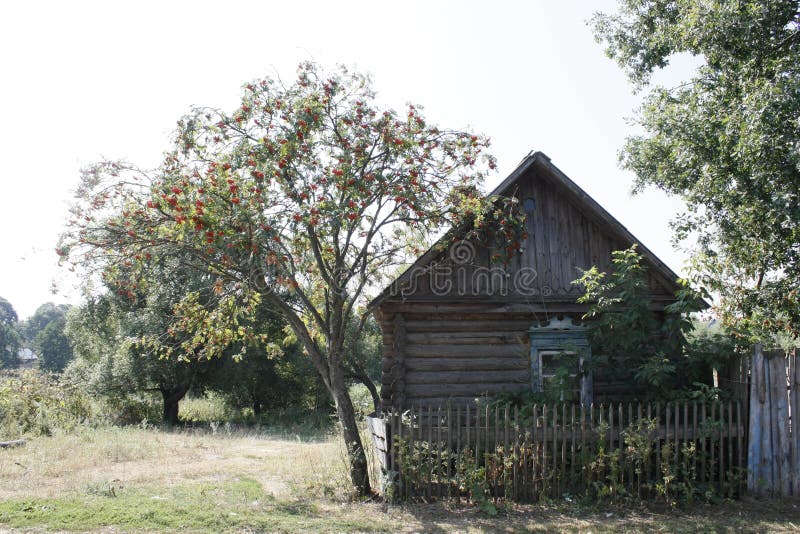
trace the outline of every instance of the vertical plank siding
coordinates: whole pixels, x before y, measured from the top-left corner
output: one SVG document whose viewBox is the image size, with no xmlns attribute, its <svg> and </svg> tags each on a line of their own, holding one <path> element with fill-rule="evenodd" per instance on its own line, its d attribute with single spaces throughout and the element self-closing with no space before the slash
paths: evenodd
<svg viewBox="0 0 800 534">
<path fill-rule="evenodd" d="M 587 407 L 569 404 L 539 405 L 521 411 L 507 406 L 480 407 L 427 406 L 387 412 L 384 418 L 392 443 L 383 465 L 391 466 L 392 495 L 401 500 L 434 500 L 445 496 L 475 498 L 475 492 L 482 492 L 482 497 L 499 500 L 537 501 L 543 498 L 559 498 L 565 495 L 598 496 L 599 492 L 656 497 L 659 491 L 687 483 L 701 490 L 711 489 L 725 496 L 738 496 L 742 490 L 747 425 L 739 402 L 704 404 L 688 401 L 653 405 L 612 403 L 608 405 Z"/>
<path fill-rule="evenodd" d="M 747 490 L 760 497 L 800 497 L 800 432 L 796 423 L 796 415 L 800 409 L 800 375 L 797 364 L 798 348 L 786 354 L 783 350 L 765 351 L 761 345 L 756 345 L 751 364 L 749 416 L 749 433 Z"/>
</svg>

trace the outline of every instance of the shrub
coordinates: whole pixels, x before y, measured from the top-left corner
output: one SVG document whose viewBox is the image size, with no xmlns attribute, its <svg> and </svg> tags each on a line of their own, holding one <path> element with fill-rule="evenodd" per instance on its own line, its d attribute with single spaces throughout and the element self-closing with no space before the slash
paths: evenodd
<svg viewBox="0 0 800 534">
<path fill-rule="evenodd" d="M 0 376 L 0 435 L 9 438 L 15 438 L 26 434 L 41 435 L 49 435 L 58 429 L 69 430 L 77 425 L 89 422 L 92 418 L 94 410 L 91 398 L 76 385 L 59 382 L 54 375 L 31 369 L 23 370 L 9 371 Z"/>
<path fill-rule="evenodd" d="M 630 384 L 630 392 L 642 399 L 667 400 L 678 398 L 694 398 L 702 387 L 711 385 L 712 369 L 722 367 L 739 355 L 741 349 L 733 336 L 721 331 L 695 330 L 697 323 L 690 317 L 703 309 L 705 292 L 692 289 L 685 280 L 678 280 L 675 301 L 665 306 L 662 318 L 654 312 L 653 299 L 647 276 L 647 270 L 635 245 L 628 250 L 612 252 L 613 271 L 606 273 L 601 272 L 595 267 L 584 271 L 582 277 L 572 283 L 583 287 L 585 292 L 577 302 L 590 304 L 589 310 L 583 318 L 592 320 L 591 340 L 592 357 L 585 366 L 606 381 Z"/>
</svg>

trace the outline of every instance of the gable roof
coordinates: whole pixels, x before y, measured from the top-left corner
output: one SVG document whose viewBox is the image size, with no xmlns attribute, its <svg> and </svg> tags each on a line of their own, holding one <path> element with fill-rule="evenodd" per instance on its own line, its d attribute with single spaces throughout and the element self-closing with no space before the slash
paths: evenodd
<svg viewBox="0 0 800 534">
<path fill-rule="evenodd" d="M 654 273 L 671 292 L 679 288 L 676 282 L 679 276 L 646 247 L 625 227 L 552 163 L 549 157 L 542 152 L 536 151 L 528 154 L 511 174 L 496 187 L 488 196 L 506 196 L 514 184 L 534 168 L 538 171 L 538 175 L 556 184 L 569 196 L 568 200 L 572 202 L 582 211 L 593 218 L 611 234 L 617 236 L 620 240 L 637 245 L 638 251 L 645 260 L 652 265 Z M 416 269 L 429 263 L 441 252 L 440 246 L 448 234 L 444 235 L 398 277 L 370 302 L 367 309 L 373 309 L 386 299 L 395 289 L 408 281 Z"/>
</svg>

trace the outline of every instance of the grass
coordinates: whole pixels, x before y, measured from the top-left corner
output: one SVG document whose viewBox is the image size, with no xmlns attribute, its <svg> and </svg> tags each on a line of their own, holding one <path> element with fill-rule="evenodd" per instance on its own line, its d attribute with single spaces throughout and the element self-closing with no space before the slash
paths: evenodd
<svg viewBox="0 0 800 534">
<path fill-rule="evenodd" d="M 237 477 L 230 480 L 213 483 L 205 482 L 168 487 L 160 486 L 142 486 L 130 488 L 113 483 L 87 487 L 84 492 L 72 492 L 66 496 L 50 499 L 30 499 L 0 503 L 0 522 L 15 528 L 80 531 L 109 527 L 125 530 L 219 532 L 251 530 L 268 531 L 346 531 L 363 527 L 361 514 L 356 512 L 331 514 L 326 508 L 313 502 L 281 500 L 266 492 L 257 480 Z M 375 524 L 375 530 L 392 531 L 392 526 L 386 520 Z"/>
<path fill-rule="evenodd" d="M 494 519 L 483 515 L 473 506 L 456 502 L 385 507 L 379 503 L 355 503 L 350 493 L 342 445 L 334 435 L 326 434 L 310 439 L 252 431 L 167 431 L 141 427 L 110 428 L 82 429 L 65 434 L 32 438 L 24 448 L 0 449 L 0 528 L 27 531 L 224 532 L 355 532 L 698 532 L 792 532 L 800 527 L 799 503 L 742 501 L 712 506 L 700 506 L 684 511 L 666 511 L 655 508 L 625 509 L 581 506 L 564 502 L 535 505 L 515 505 Z"/>
<path fill-rule="evenodd" d="M 207 392 L 200 396 L 188 396 L 180 402 L 180 420 L 188 426 L 207 426 L 215 432 L 231 433 L 241 427 L 255 428 L 273 435 L 294 436 L 311 439 L 326 431 L 333 429 L 334 421 L 329 410 L 313 411 L 301 406 L 297 406 L 280 409 L 273 409 L 256 416 L 250 408 L 235 409 L 230 407 L 222 395 L 212 392 Z"/>
</svg>

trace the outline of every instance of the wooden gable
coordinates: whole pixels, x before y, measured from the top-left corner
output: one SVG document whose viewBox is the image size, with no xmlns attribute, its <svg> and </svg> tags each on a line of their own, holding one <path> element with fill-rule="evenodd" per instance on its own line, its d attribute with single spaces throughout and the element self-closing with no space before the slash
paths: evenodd
<svg viewBox="0 0 800 534">
<path fill-rule="evenodd" d="M 581 276 L 581 271 L 596 265 L 601 271 L 611 271 L 611 253 L 636 244 L 649 269 L 650 286 L 655 301 L 673 301 L 677 276 L 623 226 L 549 161 L 547 155 L 537 152 L 526 157 L 514 172 L 490 194 L 517 197 L 527 213 L 526 228 L 528 237 L 517 255 L 507 264 L 491 259 L 499 251 L 476 242 L 456 241 L 446 248 L 442 241 L 433 247 L 408 269 L 372 303 L 373 307 L 388 299 L 394 301 L 445 301 L 450 302 L 491 301 L 540 303 L 574 302 L 584 290 L 571 282 Z"/>
</svg>

